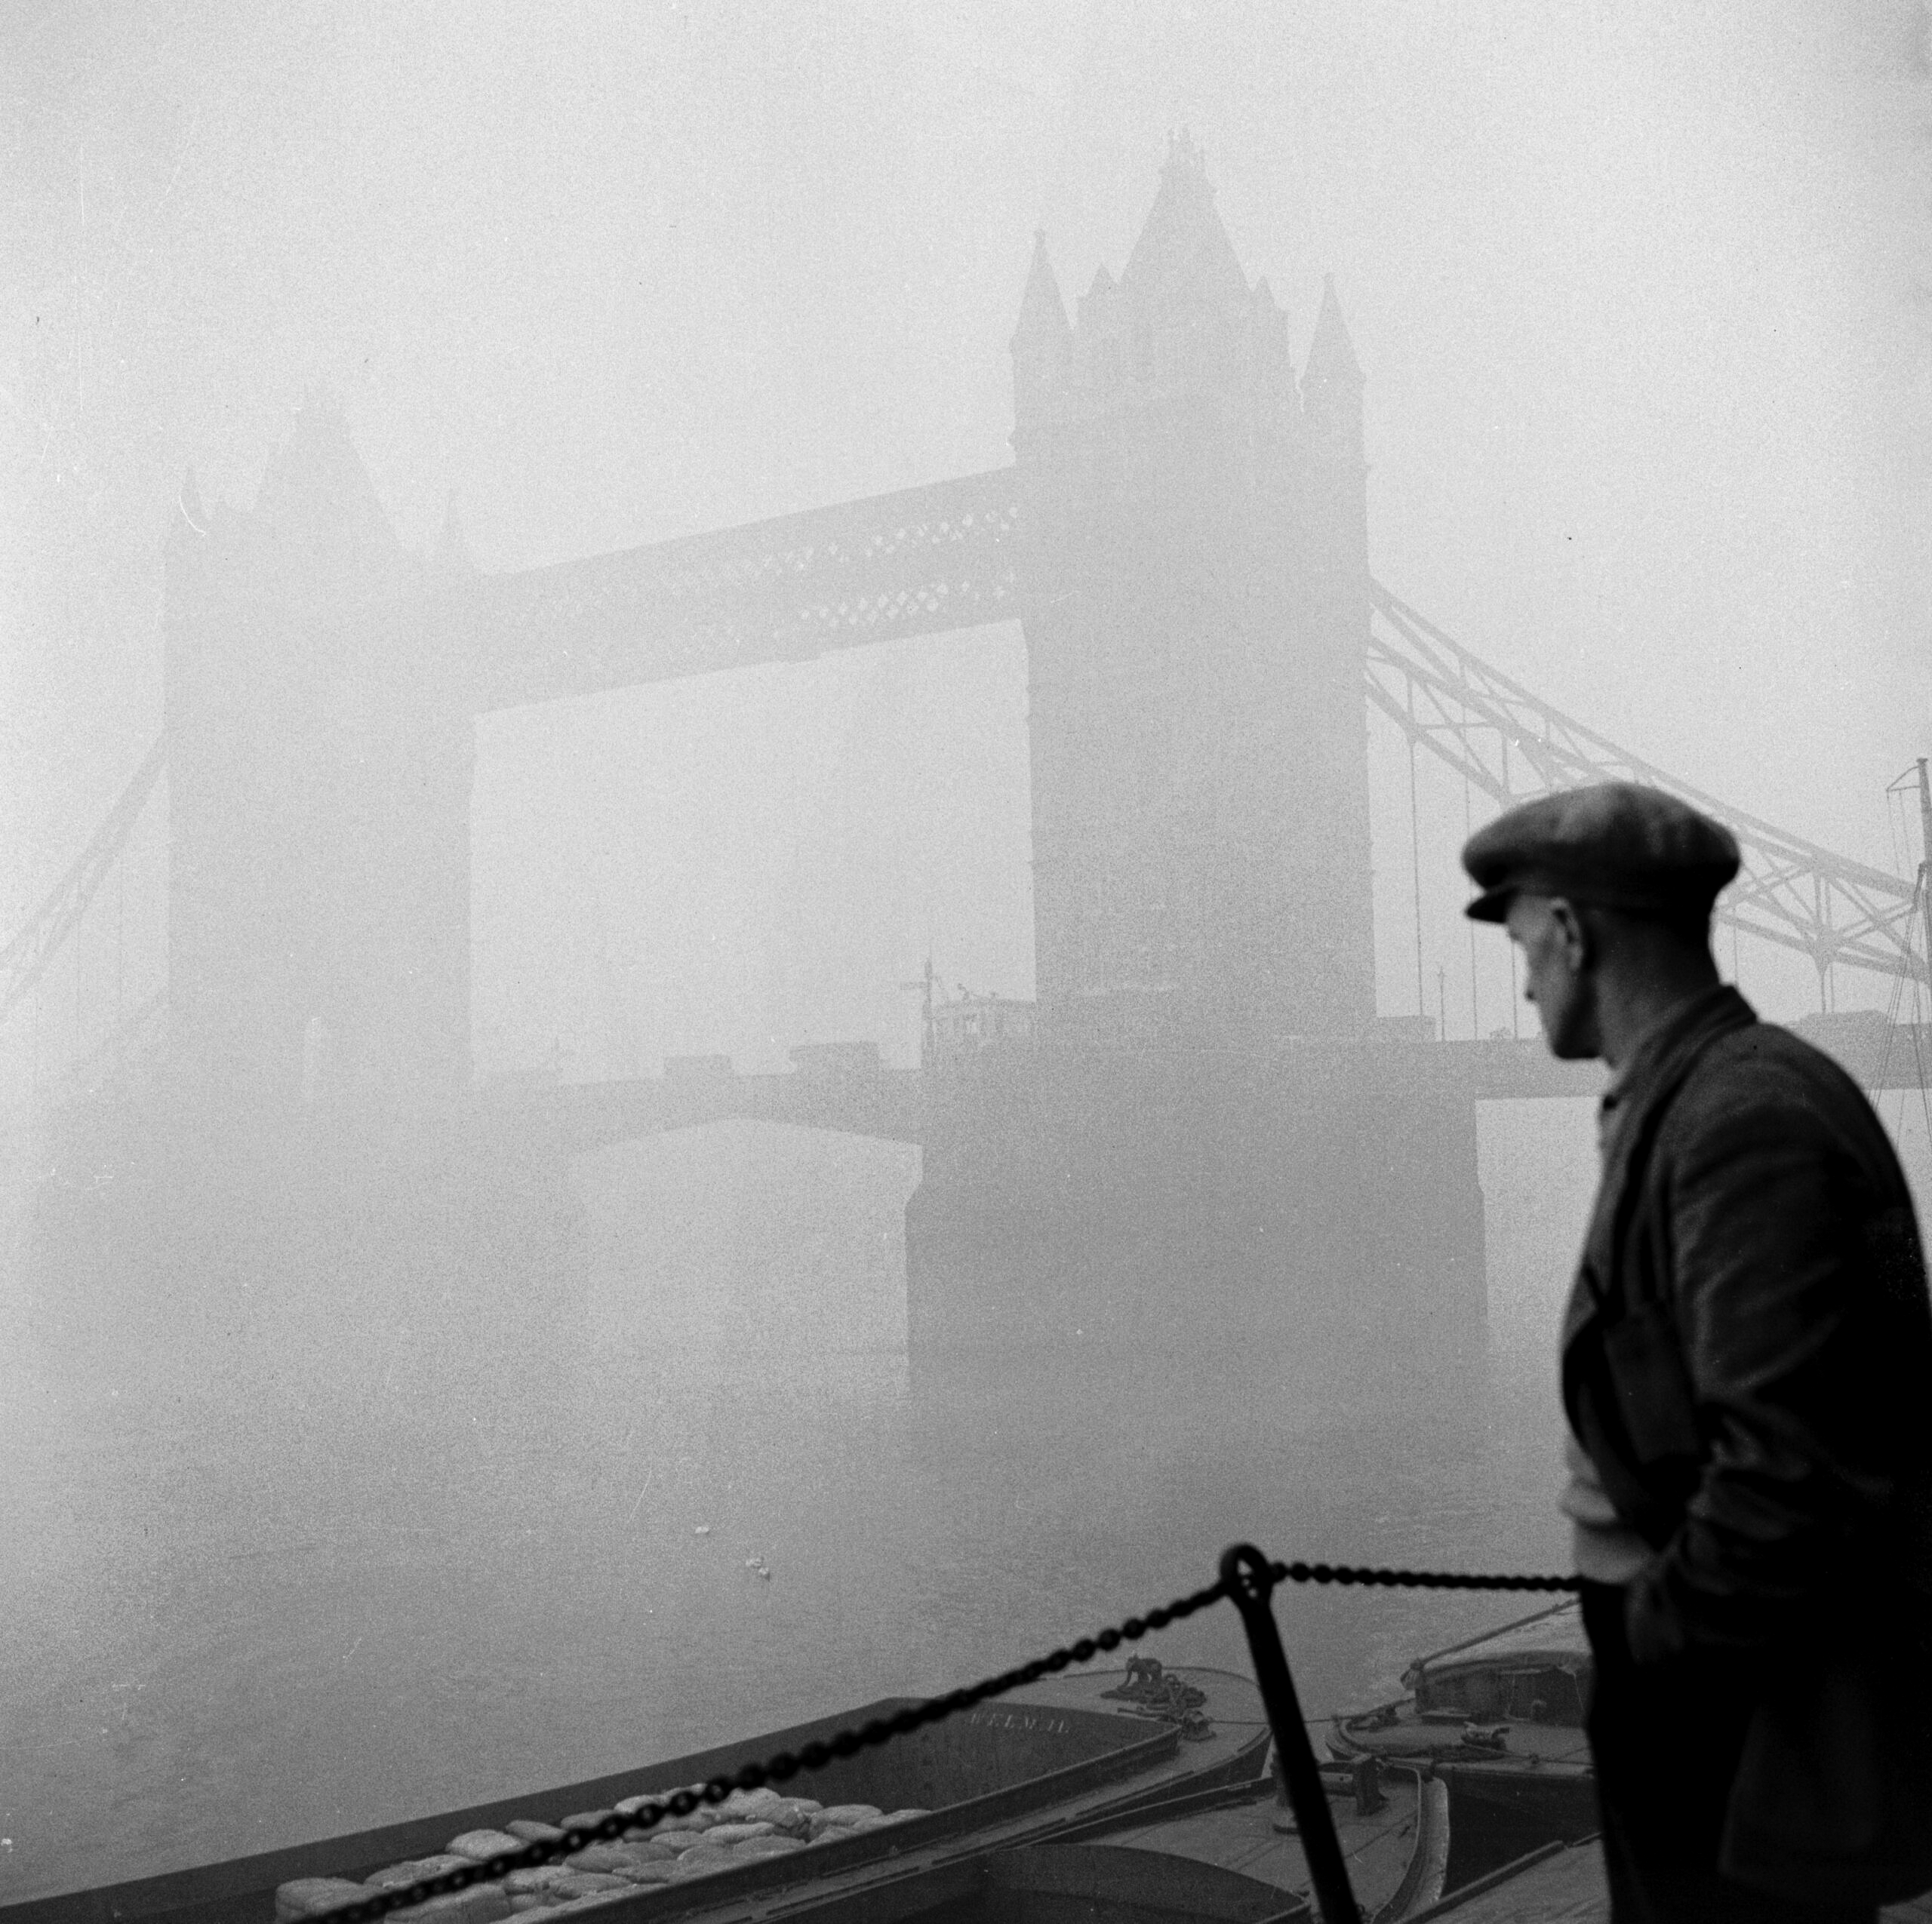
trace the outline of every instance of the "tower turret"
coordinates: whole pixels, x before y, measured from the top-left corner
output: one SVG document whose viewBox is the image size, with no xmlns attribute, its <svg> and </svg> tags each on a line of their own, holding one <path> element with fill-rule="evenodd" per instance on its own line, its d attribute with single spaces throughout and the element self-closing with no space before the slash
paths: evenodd
<svg viewBox="0 0 1932 1924">
<path fill-rule="evenodd" d="M 294 416 L 289 438 L 270 456 L 254 509 L 267 574 L 262 589 L 267 599 L 284 607 L 304 608 L 342 604 L 395 591 L 403 563 L 399 542 L 381 506 L 341 411 L 326 391 L 311 391 Z"/>
<path fill-rule="evenodd" d="M 1301 416 L 1286 315 L 1279 306 L 1266 278 L 1257 279 L 1250 298 L 1243 340 L 1244 358 L 1257 425 L 1276 432 L 1285 429 L 1291 439 L 1298 438 Z"/>
<path fill-rule="evenodd" d="M 1331 459 L 1358 463 L 1362 460 L 1362 393 L 1364 380 L 1340 309 L 1331 275 L 1325 276 L 1324 296 L 1302 382 L 1303 410 L 1315 451 Z"/>
<path fill-rule="evenodd" d="M 1121 289 L 1137 304 L 1152 309 L 1244 302 L 1248 294 L 1247 281 L 1214 204 L 1215 191 L 1206 177 L 1204 153 L 1184 128 L 1171 142 L 1158 192 L 1121 278 Z"/>
<path fill-rule="evenodd" d="M 1010 344 L 1014 362 L 1016 441 L 1043 420 L 1051 417 L 1063 404 L 1071 371 L 1072 336 L 1058 284 L 1048 258 L 1044 229 L 1036 230 L 1032 260 L 1016 330 Z"/>
<path fill-rule="evenodd" d="M 1309 368 L 1308 416 L 1344 444 L 1340 459 L 1312 447 L 1282 314 L 1266 284 L 1251 286 L 1217 214 L 1199 149 L 1184 132 L 1171 142 L 1153 205 L 1118 282 L 1103 266 L 1077 306 L 1069 380 L 1051 413 L 1029 415 L 1023 387 L 1015 442 L 1021 471 L 1020 569 L 1067 585 L 1028 613 L 1036 970 L 1044 1022 L 1240 1048 L 1292 1036 L 1354 1037 L 1374 1013 L 1362 668 L 1367 573 L 1359 439 L 1361 377 L 1337 311 L 1325 315 Z M 1025 337 L 1060 349 L 1063 309 L 1046 282 Z M 1319 932 L 1310 933 L 1309 903 L 1324 905 Z"/>
<path fill-rule="evenodd" d="M 1088 292 L 1078 300 L 1074 344 L 1074 365 L 1081 407 L 1084 413 L 1116 405 L 1124 368 L 1120 336 L 1119 290 L 1109 269 L 1103 263 L 1098 266 Z"/>
</svg>

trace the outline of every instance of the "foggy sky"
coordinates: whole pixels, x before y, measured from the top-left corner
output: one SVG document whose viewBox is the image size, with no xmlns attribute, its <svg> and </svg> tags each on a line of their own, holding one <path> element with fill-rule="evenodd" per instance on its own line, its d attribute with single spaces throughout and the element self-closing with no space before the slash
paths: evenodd
<svg viewBox="0 0 1932 1924">
<path fill-rule="evenodd" d="M 480 565 L 520 568 L 942 478 L 1010 459 L 1009 338 L 1036 226 L 1072 301 L 1103 261 L 1117 274 L 1152 198 L 1168 130 L 1192 128 L 1244 269 L 1270 280 L 1304 353 L 1324 272 L 1332 271 L 1366 376 L 1372 564 L 1382 579 L 1489 659 L 1640 753 L 1793 831 L 1890 866 L 1882 787 L 1932 740 L 1928 723 L 1927 28 L 1914 5 L 1789 0 L 1407 5 L 29 5 L 15 0 L 4 19 L 6 516 L 0 646 L 0 912 L 10 930 L 78 850 L 159 721 L 159 543 L 180 473 L 244 506 L 306 388 L 331 388 L 405 542 L 427 545 L 452 492 Z M 749 1067 L 814 1037 L 875 1034 L 903 1053 L 927 945 L 949 982 L 1030 991 L 1023 650 L 1008 629 L 492 718 L 481 728 L 477 804 L 479 1062 L 509 1067 L 554 1039 L 591 1054 L 730 1048 Z M 1468 967 L 1451 922 L 1458 820 L 1432 845 L 1430 959 Z M 1412 931 L 1382 916 L 1382 1006 L 1413 1008 Z M 1378 791 L 1379 903 L 1401 900 L 1395 798 Z"/>
</svg>

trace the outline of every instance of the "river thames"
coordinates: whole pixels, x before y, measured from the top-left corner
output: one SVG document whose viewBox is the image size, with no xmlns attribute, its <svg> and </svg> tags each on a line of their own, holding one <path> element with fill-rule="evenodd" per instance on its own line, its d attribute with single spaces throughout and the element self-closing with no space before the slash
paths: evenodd
<svg viewBox="0 0 1932 1924">
<path fill-rule="evenodd" d="M 11 1900 L 201 1862 L 583 1778 L 899 1693 L 946 1689 L 1209 1581 L 1224 1544 L 1247 1537 L 1284 1557 L 1521 1571 L 1567 1566 L 1556 1489 L 1553 1331 L 1595 1170 L 1587 1102 L 1491 1105 L 1482 1121 L 1491 1304 L 1487 1354 L 1432 1380 L 1426 1371 L 1338 1406 L 1288 1383 L 1220 1386 L 1147 1365 L 1106 1398 L 1072 1389 L 1053 1369 L 915 1385 L 906 1363 L 901 1209 L 917 1176 L 915 1151 L 743 1124 L 631 1146 L 578 1166 L 593 1282 L 561 1366 L 531 1378 L 512 1349 L 474 1369 L 461 1396 L 426 1407 L 408 1356 L 385 1377 L 394 1419 L 342 1421 L 294 1369 L 257 1403 L 209 1394 L 191 1367 L 131 1398 L 89 1394 L 85 1359 L 10 1351 L 1 1597 L 11 1631 L 0 1663 L 0 1892 Z M 1320 1713 L 1392 1695 L 1408 1658 L 1518 1613 L 1515 1600 L 1304 1591 L 1278 1605 L 1305 1707 Z M 1246 1667 L 1236 1618 L 1219 1610 L 1154 1640 L 1162 1657 Z"/>
</svg>

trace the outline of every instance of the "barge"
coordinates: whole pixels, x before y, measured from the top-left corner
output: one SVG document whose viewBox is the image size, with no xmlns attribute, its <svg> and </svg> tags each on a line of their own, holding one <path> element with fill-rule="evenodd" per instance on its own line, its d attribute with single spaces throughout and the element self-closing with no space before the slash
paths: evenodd
<svg viewBox="0 0 1932 1924">
<path fill-rule="evenodd" d="M 1572 1599 L 1414 1661 L 1401 1679 L 1410 1694 L 1362 1713 L 1334 1719 L 1327 1739 L 1332 1755 L 1346 1760 L 1367 1756 L 1426 1769 L 1447 1789 L 1451 1848 L 1446 1886 L 1452 1892 L 1546 1843 L 1574 1842 L 1596 1830 L 1598 1823 L 1594 1778 L 1583 1723 L 1592 1663 L 1576 1603 Z"/>
<path fill-rule="evenodd" d="M 1265 1712 L 1251 1680 L 1209 1667 L 1170 1670 L 1156 1701 L 1123 1671 L 1091 1671 L 1052 1679 L 805 1775 L 787 1787 L 826 1807 L 869 1807 L 876 1818 L 781 1854 L 715 1855 L 712 1875 L 609 1891 L 594 1907 L 612 1924 L 637 1924 L 754 1908 L 765 1916 L 830 1912 L 873 1891 L 1038 1843 L 1071 1826 L 1159 1806 L 1180 1795 L 1221 1793 L 1264 1780 L 1269 1741 Z M 443 1855 L 460 1838 L 605 1813 L 624 1801 L 704 1781 L 906 1707 L 912 1699 L 887 1698 L 839 1714 L 635 1769 L 205 1866 L 0 1907 L 0 1924 L 277 1924 L 325 1909 L 328 1888 L 359 1885 Z M 445 1924 L 492 1924 L 525 1907 L 497 1895 L 432 1901 L 411 1915 Z M 1259 1895 L 1201 1916 L 1254 1924 Z M 1017 1907 L 1044 1916 L 1054 1876 L 1046 1871 L 1039 1903 Z"/>
</svg>

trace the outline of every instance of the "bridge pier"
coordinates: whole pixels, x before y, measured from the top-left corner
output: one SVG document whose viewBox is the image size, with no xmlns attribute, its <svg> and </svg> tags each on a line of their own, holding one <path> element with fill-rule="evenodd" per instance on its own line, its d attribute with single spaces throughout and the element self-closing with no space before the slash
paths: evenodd
<svg viewBox="0 0 1932 1924">
<path fill-rule="evenodd" d="M 1088 1358 L 1099 1367 L 1164 1357 L 1180 1370 L 1274 1380 L 1466 1351 L 1481 1335 L 1484 1314 L 1483 1221 L 1472 1091 L 1456 1065 L 1422 1047 L 1307 1043 L 1247 1059 L 1231 1053 L 1053 1049 L 983 1060 L 933 1088 L 922 1180 L 906 1211 L 909 1341 L 916 1367 L 969 1359 Z"/>
</svg>

